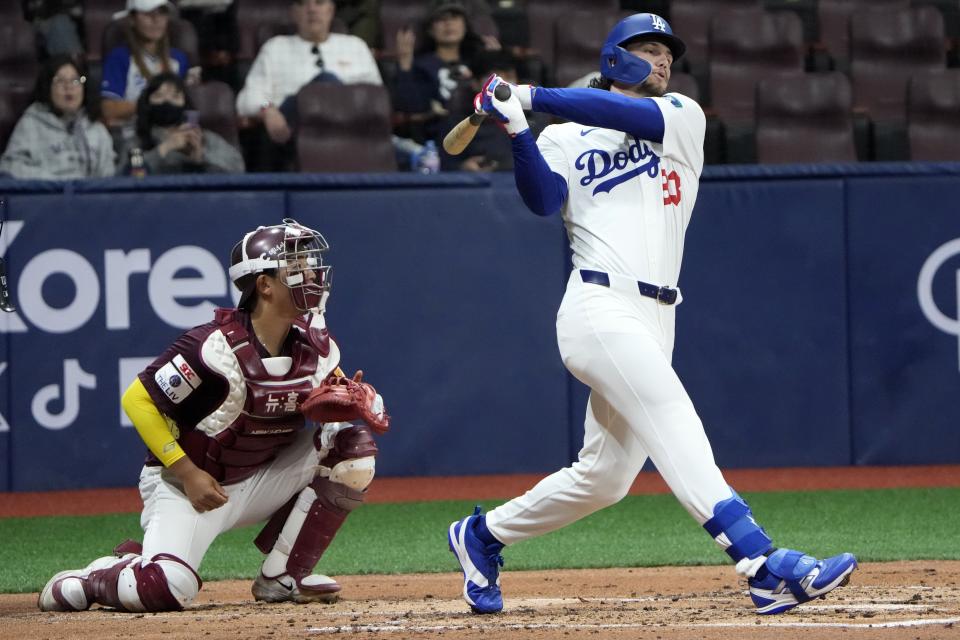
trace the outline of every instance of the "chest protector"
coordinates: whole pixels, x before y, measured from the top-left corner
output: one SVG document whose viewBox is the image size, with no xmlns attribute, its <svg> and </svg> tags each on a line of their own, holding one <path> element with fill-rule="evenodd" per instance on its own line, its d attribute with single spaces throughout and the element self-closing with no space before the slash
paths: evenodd
<svg viewBox="0 0 960 640">
<path fill-rule="evenodd" d="M 281 375 L 272 374 L 257 351 L 238 311 L 234 309 L 218 309 L 214 318 L 220 329 L 212 332 L 200 350 L 205 364 L 225 377 L 228 383 L 227 396 L 215 410 L 180 438 L 180 444 L 194 463 L 223 484 L 235 483 L 252 475 L 260 468 L 274 459 L 279 451 L 290 444 L 307 423 L 298 408 L 309 394 L 339 364 L 339 350 L 325 327 L 323 317 L 315 315 L 296 321 L 291 330 L 294 340 L 289 355 L 291 361 L 289 369 Z"/>
</svg>

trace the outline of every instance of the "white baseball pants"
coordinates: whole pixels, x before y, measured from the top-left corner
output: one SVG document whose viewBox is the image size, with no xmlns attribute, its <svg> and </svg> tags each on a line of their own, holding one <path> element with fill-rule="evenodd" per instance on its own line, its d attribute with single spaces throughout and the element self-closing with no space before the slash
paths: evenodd
<svg viewBox="0 0 960 640">
<path fill-rule="evenodd" d="M 292 496 L 303 489 L 313 478 L 318 462 L 317 452 L 313 443 L 314 429 L 303 429 L 291 445 L 278 454 L 277 458 L 250 478 L 224 487 L 229 497 L 228 502 L 219 508 L 202 513 L 196 512 L 179 487 L 173 474 L 158 467 L 144 467 L 140 479 L 140 492 L 145 506 L 141 515 L 141 525 L 144 530 L 142 557 L 150 558 L 159 553 L 169 553 L 181 558 L 197 571 L 207 550 L 218 535 L 232 529 L 266 520 Z"/>
<path fill-rule="evenodd" d="M 487 513 L 487 528 L 507 545 L 559 529 L 622 499 L 649 456 L 678 500 L 700 525 L 712 517 L 715 504 L 733 495 L 715 462 L 699 416 L 671 365 L 674 331 L 675 307 L 661 305 L 654 299 L 641 296 L 635 281 L 610 273 L 611 287 L 583 283 L 576 268 L 571 274 L 557 318 L 558 347 L 567 369 L 592 390 L 586 413 L 584 443 L 577 462 L 546 477 L 528 492 Z"/>
</svg>

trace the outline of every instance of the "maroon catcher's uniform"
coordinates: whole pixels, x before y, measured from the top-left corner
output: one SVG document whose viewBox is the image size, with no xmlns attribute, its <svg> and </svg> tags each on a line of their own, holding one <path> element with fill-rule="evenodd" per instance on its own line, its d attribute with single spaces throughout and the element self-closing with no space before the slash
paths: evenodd
<svg viewBox="0 0 960 640">
<path fill-rule="evenodd" d="M 143 544 L 127 543 L 83 569 L 58 573 L 42 590 L 39 605 L 42 610 L 83 610 L 95 602 L 128 611 L 156 611 L 180 609 L 194 598 L 202 585 L 197 570 L 211 542 L 224 531 L 268 520 L 255 542 L 267 556 L 252 589 L 257 600 L 304 602 L 335 599 L 341 587 L 331 578 L 311 572 L 349 513 L 361 504 L 373 474 L 377 448 L 368 426 L 341 422 L 318 424 L 308 421 L 301 412 L 302 401 L 331 374 L 339 375 L 340 350 L 326 329 L 323 313 L 329 282 L 324 270 L 320 292 L 297 290 L 312 285 L 321 266 L 318 253 L 327 247 L 321 235 L 289 220 L 282 225 L 260 228 L 247 234 L 233 251 L 231 276 L 244 293 L 239 309 L 218 309 L 213 321 L 185 332 L 137 377 L 176 439 L 165 447 L 180 447 L 193 464 L 221 484 L 228 497 L 225 504 L 201 513 L 194 508 L 176 474 L 160 462 L 168 451 L 152 451 L 141 474 Z M 256 335 L 248 302 L 254 298 L 248 285 L 261 274 L 280 273 L 303 315 L 292 321 L 277 356 L 272 356 Z M 309 241 L 318 246 L 315 256 L 301 249 Z M 382 413 L 382 400 L 376 396 L 377 411 Z"/>
</svg>

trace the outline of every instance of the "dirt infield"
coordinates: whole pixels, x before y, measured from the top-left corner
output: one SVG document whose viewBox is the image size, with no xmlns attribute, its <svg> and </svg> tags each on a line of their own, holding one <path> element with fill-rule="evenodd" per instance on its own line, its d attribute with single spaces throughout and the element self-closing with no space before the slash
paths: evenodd
<svg viewBox="0 0 960 640">
<path fill-rule="evenodd" d="M 783 615 L 767 617 L 754 615 L 743 586 L 730 567 L 655 568 L 503 573 L 503 586 L 508 598 L 502 615 L 478 616 L 469 613 L 460 597 L 460 574 L 343 577 L 344 597 L 333 605 L 260 604 L 252 601 L 249 582 L 231 581 L 206 584 L 197 601 L 184 613 L 126 614 L 101 609 L 69 614 L 37 612 L 34 594 L 0 596 L 0 640 L 58 640 L 79 638 L 148 640 L 328 638 L 495 638 L 499 640 L 589 637 L 593 638 L 682 640 L 706 638 L 783 640 L 832 638 L 943 639 L 960 637 L 960 562 L 921 562 L 867 564 L 854 573 L 852 583 L 828 596 Z"/>
<path fill-rule="evenodd" d="M 522 640 L 576 637 L 655 640 L 730 639 L 960 639 L 960 560 L 864 564 L 854 575 L 850 584 L 827 597 L 780 616 L 755 616 L 744 585 L 729 566 L 522 572 L 507 571 L 502 575 L 507 604 L 502 615 L 473 616 L 461 599 L 460 573 L 337 577 L 344 588 L 342 601 L 331 605 L 266 604 L 253 602 L 248 581 L 207 582 L 196 600 L 184 613 L 126 614 L 104 609 L 68 614 L 38 612 L 35 594 L 0 594 L 0 640 L 71 640 L 81 638 L 154 640 L 323 638 L 346 635 L 352 638 L 428 638 Z M 960 466 L 747 470 L 725 472 L 729 482 L 743 491 L 903 487 L 960 486 Z M 369 502 L 510 497 L 530 488 L 539 476 L 502 476 L 494 478 L 378 479 L 372 488 Z M 138 511 L 141 506 L 135 489 L 94 491 L 0 494 L 0 517 L 83 514 Z M 631 493 L 661 493 L 667 490 L 657 474 L 643 473 Z"/>
</svg>

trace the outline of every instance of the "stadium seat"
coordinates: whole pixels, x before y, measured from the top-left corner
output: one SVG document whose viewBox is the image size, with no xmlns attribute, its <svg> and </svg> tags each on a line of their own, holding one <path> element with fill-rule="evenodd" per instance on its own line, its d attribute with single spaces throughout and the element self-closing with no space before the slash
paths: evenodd
<svg viewBox="0 0 960 640">
<path fill-rule="evenodd" d="M 222 136 L 225 140 L 239 149 L 239 143 L 237 123 L 237 116 L 235 108 L 235 95 L 232 89 L 225 83 L 217 81 L 211 81 L 186 88 L 191 101 L 199 113 L 199 123 L 202 128 L 208 129 Z"/>
<path fill-rule="evenodd" d="M 718 14 L 725 15 L 731 11 L 762 8 L 762 0 L 672 0 L 670 7 L 671 27 L 687 46 L 687 52 L 684 58 L 685 68 L 705 80 L 709 53 L 709 29 L 711 20 Z"/>
<path fill-rule="evenodd" d="M 755 153 L 754 128 L 756 83 L 765 78 L 787 72 L 803 72 L 805 49 L 804 50 L 802 21 L 795 13 L 786 11 L 770 12 L 753 9 L 715 15 L 710 26 L 710 85 L 711 107 L 726 127 L 727 162 L 753 162 Z"/>
<path fill-rule="evenodd" d="M 876 121 L 903 121 L 905 117 L 906 84 L 913 73 L 945 67 L 945 48 L 943 19 L 939 12 L 930 6 L 913 9 L 863 11 L 851 24 L 851 70 L 855 106 L 866 108 L 871 118 Z"/>
<path fill-rule="evenodd" d="M 600 46 L 618 19 L 618 13 L 598 13 L 586 11 L 575 11 L 563 14 L 557 18 L 555 31 L 556 43 L 555 76 L 557 86 L 565 87 L 578 78 L 598 69 L 600 57 Z"/>
<path fill-rule="evenodd" d="M 924 6 L 931 6 L 937 8 L 940 12 L 944 20 L 945 33 L 955 46 L 960 38 L 960 0 L 912 0 L 911 5 L 915 7 Z"/>
<path fill-rule="evenodd" d="M 300 172 L 332 172 L 395 171 L 397 167 L 391 136 L 391 106 L 388 92 L 383 86 L 366 84 L 344 85 L 321 83 L 310 83 L 297 94 L 299 125 L 296 137 L 297 154 Z"/>
<path fill-rule="evenodd" d="M 4 151 L 13 129 L 32 99 L 32 88 L 24 85 L 0 85 L 0 152 Z"/>
<path fill-rule="evenodd" d="M 945 68 L 947 56 L 942 15 L 933 6 L 890 10 L 877 9 L 863 11 L 851 23 L 851 49 L 850 72 L 853 86 L 854 108 L 865 113 L 873 124 L 874 159 L 888 161 L 906 160 L 909 155 L 906 125 L 906 99 L 908 79 L 921 72 Z"/>
<path fill-rule="evenodd" d="M 124 7 L 123 3 L 116 0 L 85 0 L 84 4 L 83 21 L 84 43 L 88 62 L 99 63 L 102 59 L 103 34 L 106 28 L 113 20 L 113 15 Z"/>
<path fill-rule="evenodd" d="M 528 0 L 527 11 L 530 33 L 530 46 L 532 54 L 538 56 L 547 67 L 548 79 L 552 79 L 556 66 L 556 33 L 558 17 L 573 11 L 588 11 L 596 15 L 611 15 L 621 17 L 618 0 Z M 607 34 L 605 32 L 593 45 L 597 63 L 599 65 L 599 53 Z"/>
<path fill-rule="evenodd" d="M 10 86 L 33 86 L 38 72 L 36 40 L 34 30 L 31 24 L 21 19 L 14 19 L 0 23 L 0 84 Z"/>
<path fill-rule="evenodd" d="M 261 42 L 257 37 L 261 26 L 275 26 L 283 25 L 293 30 L 293 25 L 289 0 L 241 0 L 237 10 L 237 19 L 239 42 L 237 59 L 248 64 L 255 58 Z"/>
<path fill-rule="evenodd" d="M 857 160 L 852 111 L 852 92 L 848 78 L 840 72 L 811 74 L 797 72 L 764 78 L 758 82 L 756 94 L 756 130 L 757 161 L 764 164 L 777 163 L 853 162 Z"/>
<path fill-rule="evenodd" d="M 910 156 L 911 160 L 940 161 L 960 161 L 960 69 L 943 69 L 916 74 L 909 83 L 907 109 Z"/>
<path fill-rule="evenodd" d="M 909 0 L 818 0 L 819 38 L 820 45 L 827 53 L 833 61 L 834 70 L 849 71 L 850 49 L 850 43 L 849 39 L 851 16 L 871 8 L 900 9 L 909 7 Z"/>
</svg>

